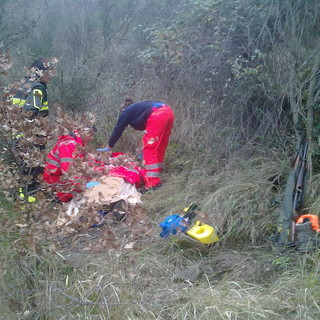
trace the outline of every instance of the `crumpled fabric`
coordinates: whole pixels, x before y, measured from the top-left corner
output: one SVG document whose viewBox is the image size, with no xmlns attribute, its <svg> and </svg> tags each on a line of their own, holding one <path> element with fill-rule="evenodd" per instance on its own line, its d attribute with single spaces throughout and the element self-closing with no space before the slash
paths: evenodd
<svg viewBox="0 0 320 320">
<path fill-rule="evenodd" d="M 129 204 L 133 206 L 137 204 L 142 203 L 141 199 L 141 195 L 133 184 L 127 183 L 123 178 L 117 177 L 104 176 L 98 179 L 99 184 L 86 189 L 81 200 L 77 200 L 73 199 L 65 205 L 66 209 L 65 213 L 57 218 L 56 225 L 60 227 L 66 224 L 66 226 L 71 219 L 75 218 L 79 214 L 81 206 L 86 203 L 92 204 L 98 211 L 104 207 L 102 206 L 109 205 L 116 202 L 120 200 L 125 200 Z"/>
<path fill-rule="evenodd" d="M 126 166 L 124 164 L 123 166 L 111 167 L 108 173 L 109 176 L 118 177 L 122 177 L 125 181 L 135 185 L 138 189 L 140 187 L 145 175 L 145 170 L 138 167 L 133 164 L 128 163 Z"/>
<path fill-rule="evenodd" d="M 126 200 L 129 204 L 134 205 L 141 202 L 141 194 L 137 190 L 134 184 L 128 183 L 122 177 L 103 176 L 97 180 L 100 184 L 87 189 L 84 193 L 84 197 L 88 203 L 94 204 L 97 207 L 101 207 L 105 205 L 109 205 L 120 200 Z"/>
</svg>

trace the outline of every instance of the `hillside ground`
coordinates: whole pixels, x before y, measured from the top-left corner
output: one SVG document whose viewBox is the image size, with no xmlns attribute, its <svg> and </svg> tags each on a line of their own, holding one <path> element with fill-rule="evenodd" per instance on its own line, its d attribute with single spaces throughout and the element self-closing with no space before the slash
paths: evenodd
<svg viewBox="0 0 320 320">
<path fill-rule="evenodd" d="M 10 229 L 1 233 L 3 238 L 1 272 L 1 319 L 157 319 L 161 320 L 188 319 L 319 319 L 319 250 L 303 254 L 292 248 L 279 247 L 264 233 L 252 240 L 249 233 L 233 227 L 227 233 L 219 232 L 220 241 L 208 247 L 195 246 L 176 237 L 161 238 L 159 224 L 168 215 L 180 212 L 189 205 L 182 186 L 178 191 L 177 181 L 167 173 L 165 177 L 163 187 L 142 197 L 143 204 L 128 215 L 127 221 L 118 224 L 110 223 L 98 228 L 93 228 L 68 234 L 63 232 L 49 235 L 44 239 L 39 238 L 34 248 L 28 241 L 32 235 L 22 226 Z M 213 222 L 214 209 L 200 218 Z M 134 215 L 139 211 L 138 223 L 130 225 L 130 214 Z M 248 227 L 245 214 L 241 223 Z M 275 218 L 270 214 L 266 221 Z"/>
</svg>

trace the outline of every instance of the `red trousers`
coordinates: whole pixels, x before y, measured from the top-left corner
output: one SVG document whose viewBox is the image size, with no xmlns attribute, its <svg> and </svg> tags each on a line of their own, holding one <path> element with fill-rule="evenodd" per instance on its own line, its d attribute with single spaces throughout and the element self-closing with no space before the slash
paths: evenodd
<svg viewBox="0 0 320 320">
<path fill-rule="evenodd" d="M 169 105 L 164 105 L 159 108 L 154 107 L 152 112 L 147 122 L 145 133 L 143 137 L 143 158 L 145 163 L 146 175 L 146 187 L 153 187 L 161 184 L 160 173 L 163 169 L 163 162 L 171 131 L 174 121 L 174 115 L 172 110 Z"/>
</svg>

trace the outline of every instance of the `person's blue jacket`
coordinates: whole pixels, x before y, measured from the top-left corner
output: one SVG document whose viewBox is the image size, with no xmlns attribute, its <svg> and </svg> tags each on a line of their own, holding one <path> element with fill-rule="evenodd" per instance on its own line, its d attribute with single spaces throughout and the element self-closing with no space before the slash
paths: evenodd
<svg viewBox="0 0 320 320">
<path fill-rule="evenodd" d="M 114 146 L 121 136 L 126 127 L 130 125 L 135 129 L 141 131 L 145 130 L 147 121 L 149 117 L 152 112 L 152 107 L 159 107 L 165 104 L 159 101 L 141 101 L 132 104 L 125 108 L 121 113 L 119 117 L 116 125 L 109 140 L 108 146 L 111 148 Z"/>
</svg>

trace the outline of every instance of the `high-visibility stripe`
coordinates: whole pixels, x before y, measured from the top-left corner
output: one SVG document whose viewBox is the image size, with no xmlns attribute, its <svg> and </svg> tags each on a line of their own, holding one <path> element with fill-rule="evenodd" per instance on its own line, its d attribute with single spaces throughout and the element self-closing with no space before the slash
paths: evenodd
<svg viewBox="0 0 320 320">
<path fill-rule="evenodd" d="M 48 101 L 46 101 L 42 102 L 42 104 L 41 111 L 48 110 L 49 110 L 48 103 Z"/>
<path fill-rule="evenodd" d="M 25 198 L 25 193 L 24 195 L 23 190 L 20 186 L 19 191 L 19 198 L 22 200 L 26 199 Z M 27 199 L 28 202 L 31 203 L 36 202 L 36 198 L 32 196 L 28 196 Z"/>
<path fill-rule="evenodd" d="M 161 163 L 155 163 L 157 164 L 153 164 L 145 165 L 145 169 L 147 170 L 151 170 L 161 168 L 163 168 L 163 164 Z"/>
<path fill-rule="evenodd" d="M 26 101 L 25 99 L 15 98 L 11 98 L 11 102 L 15 105 L 21 106 L 25 106 L 24 105 Z"/>
<path fill-rule="evenodd" d="M 133 172 L 139 175 L 139 172 L 136 170 L 132 168 L 123 167 L 128 171 Z"/>
<path fill-rule="evenodd" d="M 59 160 L 59 154 L 58 150 L 59 152 L 58 148 L 54 153 L 53 151 L 53 149 L 50 153 L 51 156 L 56 158 L 58 162 Z"/>
<path fill-rule="evenodd" d="M 36 105 L 36 101 L 35 98 L 36 98 L 34 95 L 34 99 L 32 107 L 36 109 L 42 110 L 41 109 L 41 105 L 40 107 Z"/>
<path fill-rule="evenodd" d="M 74 160 L 73 158 L 66 157 L 64 158 L 60 158 L 60 162 L 67 162 L 71 163 L 75 161 Z"/>
<path fill-rule="evenodd" d="M 65 140 L 61 141 L 58 145 L 58 147 L 63 146 L 61 145 L 72 143 L 72 144 L 76 144 L 76 141 L 72 140 Z"/>
<path fill-rule="evenodd" d="M 41 110 L 42 106 L 41 104 L 41 106 L 37 106 L 37 98 L 41 99 L 40 100 L 40 103 L 43 95 L 42 91 L 38 89 L 34 89 L 33 92 L 33 107 L 37 108 L 37 109 Z"/>
<path fill-rule="evenodd" d="M 34 97 L 39 97 L 41 100 L 43 96 L 43 94 L 42 90 L 38 89 L 34 89 L 33 92 Z"/>
<path fill-rule="evenodd" d="M 31 203 L 36 202 L 36 198 L 32 196 L 28 196 L 28 202 Z"/>
<path fill-rule="evenodd" d="M 24 137 L 25 134 L 23 133 L 18 133 L 20 134 L 14 133 L 12 133 L 12 138 L 14 139 L 18 139 Z"/>
<path fill-rule="evenodd" d="M 50 158 L 48 158 L 47 161 L 47 163 L 51 164 L 57 167 L 60 167 L 60 162 Z"/>
<path fill-rule="evenodd" d="M 74 159 L 73 158 L 69 158 L 65 157 L 67 158 L 61 158 L 58 160 L 53 159 L 49 158 L 48 157 L 47 162 L 58 167 L 60 167 L 60 163 L 63 162 L 73 163 L 74 161 Z"/>
<path fill-rule="evenodd" d="M 160 173 L 158 172 L 156 172 L 148 171 L 146 174 L 147 177 L 160 177 Z"/>
<path fill-rule="evenodd" d="M 69 143 L 76 144 L 76 141 L 72 140 L 66 140 L 64 141 L 60 141 L 62 142 L 58 143 L 57 148 L 54 152 L 52 150 L 50 153 L 51 157 L 56 158 L 54 159 L 48 157 L 47 159 L 47 163 L 51 164 L 59 168 L 61 162 L 66 162 L 73 163 L 74 161 L 74 159 L 69 157 L 60 158 L 59 153 L 59 149 L 62 145 L 71 144 Z"/>
</svg>

